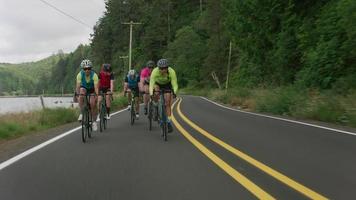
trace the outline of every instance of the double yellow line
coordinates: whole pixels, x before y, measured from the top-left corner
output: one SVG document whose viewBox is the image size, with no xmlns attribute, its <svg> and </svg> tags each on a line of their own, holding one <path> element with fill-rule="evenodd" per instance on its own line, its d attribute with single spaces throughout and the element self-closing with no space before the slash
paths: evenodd
<svg viewBox="0 0 356 200">
<path fill-rule="evenodd" d="M 261 170 L 295 190 L 312 199 L 328 199 L 320 194 L 319 194 L 295 181 L 279 172 L 273 169 L 251 157 L 237 149 L 222 141 L 198 126 L 187 118 L 181 111 L 180 107 L 182 99 L 179 99 L 178 102 L 177 111 L 179 115 L 184 121 L 201 134 L 219 145 L 252 165 Z M 228 174 L 258 198 L 261 199 L 274 199 L 274 197 L 269 194 L 237 171 L 212 152 L 198 141 L 185 130 L 178 122 L 172 113 L 172 119 L 175 125 L 180 132 L 194 145 L 204 154 Z"/>
</svg>

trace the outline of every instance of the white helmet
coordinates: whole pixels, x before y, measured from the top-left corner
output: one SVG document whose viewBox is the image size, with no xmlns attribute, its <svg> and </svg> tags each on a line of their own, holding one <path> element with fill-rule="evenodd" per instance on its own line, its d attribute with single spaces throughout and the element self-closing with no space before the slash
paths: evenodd
<svg viewBox="0 0 356 200">
<path fill-rule="evenodd" d="M 128 75 L 130 76 L 134 76 L 136 73 L 134 69 L 130 69 L 132 70 L 129 70 Z"/>
<path fill-rule="evenodd" d="M 84 59 L 81 63 L 80 65 L 82 69 L 86 67 L 90 67 L 91 69 L 92 65 L 92 62 L 90 60 L 86 59 Z"/>
</svg>

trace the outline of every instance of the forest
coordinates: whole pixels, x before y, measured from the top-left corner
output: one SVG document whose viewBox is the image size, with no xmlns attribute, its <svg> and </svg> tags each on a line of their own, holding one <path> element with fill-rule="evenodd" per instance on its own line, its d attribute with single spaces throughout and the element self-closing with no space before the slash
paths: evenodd
<svg viewBox="0 0 356 200">
<path fill-rule="evenodd" d="M 129 26 L 123 23 L 131 21 L 141 23 L 133 26 L 132 65 L 134 69 L 140 70 L 148 60 L 156 61 L 160 58 L 168 58 L 178 75 L 180 88 L 222 88 L 274 88 L 288 86 L 321 90 L 331 90 L 336 93 L 346 95 L 355 91 L 356 85 L 356 1 L 350 0 L 234 0 L 106 0 L 106 11 L 93 28 L 90 45 L 81 45 L 72 53 L 59 56 L 55 63 L 51 62 L 47 73 L 36 75 L 36 82 L 23 75 L 15 78 L 15 83 L 8 84 L 12 76 L 6 69 L 0 66 L 1 81 L 1 91 L 9 93 L 14 90 L 29 91 L 32 95 L 44 92 L 57 93 L 62 89 L 67 93 L 73 92 L 75 75 L 79 70 L 79 64 L 82 59 L 89 58 L 94 62 L 97 70 L 102 63 L 111 63 L 119 81 L 128 70 L 128 61 L 125 57 L 129 51 Z"/>
</svg>

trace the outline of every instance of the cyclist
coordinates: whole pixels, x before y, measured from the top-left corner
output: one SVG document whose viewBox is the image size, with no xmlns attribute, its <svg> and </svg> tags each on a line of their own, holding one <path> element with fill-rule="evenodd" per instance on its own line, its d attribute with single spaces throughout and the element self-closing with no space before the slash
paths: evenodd
<svg viewBox="0 0 356 200">
<path fill-rule="evenodd" d="M 141 92 L 145 93 L 144 94 L 143 98 L 144 100 L 144 114 L 147 115 L 147 108 L 149 100 L 149 86 L 150 76 L 155 64 L 152 60 L 151 60 L 147 62 L 146 67 L 141 70 L 140 76 L 140 80 Z"/>
<path fill-rule="evenodd" d="M 134 69 L 130 69 L 125 79 L 124 86 L 124 91 L 125 95 L 128 91 L 128 99 L 129 105 L 128 107 L 130 110 L 131 106 L 135 106 L 136 110 L 136 117 L 138 120 L 139 116 L 139 87 L 140 77 L 136 72 Z M 136 105 L 130 105 L 131 99 L 131 95 L 134 95 Z"/>
<path fill-rule="evenodd" d="M 150 77 L 149 92 L 152 97 L 153 94 L 153 99 L 157 104 L 159 97 L 159 93 L 160 89 L 162 89 L 171 90 L 172 92 L 164 94 L 165 101 L 166 105 L 166 113 L 168 117 L 168 132 L 172 132 L 173 128 L 171 122 L 171 113 L 172 97 L 176 98 L 175 97 L 177 93 L 178 87 L 177 79 L 175 71 L 173 68 L 169 67 L 168 60 L 166 59 L 160 59 L 157 63 L 157 67 L 153 70 Z"/>
<path fill-rule="evenodd" d="M 90 94 L 94 94 L 94 96 L 90 96 L 89 102 L 90 102 L 91 111 L 92 115 L 92 119 L 96 119 L 97 113 L 97 96 L 99 91 L 98 84 L 98 77 L 96 73 L 92 70 L 92 63 L 89 59 L 85 59 L 80 63 L 81 71 L 77 74 L 76 83 L 76 90 L 77 94 L 81 94 L 79 97 L 79 106 L 82 112 L 84 101 L 84 96 L 82 95 Z M 97 124 L 95 120 L 92 124 L 93 131 L 97 131 Z M 80 114 L 78 118 L 78 122 L 82 120 L 82 114 Z"/>
<path fill-rule="evenodd" d="M 104 94 L 106 99 L 106 102 L 107 116 L 104 117 L 109 120 L 110 119 L 110 115 L 111 99 L 114 89 L 114 74 L 112 71 L 111 65 L 109 64 L 103 64 L 101 68 L 101 70 L 98 77 L 99 79 L 99 92 L 103 94 Z M 102 96 L 99 96 L 98 99 L 99 106 L 102 100 Z M 105 95 L 106 94 L 110 94 L 109 95 Z"/>
</svg>

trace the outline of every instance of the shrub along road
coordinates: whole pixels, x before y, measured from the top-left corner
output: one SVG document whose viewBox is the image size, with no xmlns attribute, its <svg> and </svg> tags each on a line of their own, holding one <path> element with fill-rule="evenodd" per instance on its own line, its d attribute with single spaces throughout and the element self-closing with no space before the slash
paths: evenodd
<svg viewBox="0 0 356 200">
<path fill-rule="evenodd" d="M 349 134 L 243 113 L 222 108 L 198 97 L 185 96 L 176 105 L 174 109 L 175 132 L 168 136 L 168 142 L 164 142 L 160 136 L 160 130 L 155 122 L 153 131 L 148 131 L 148 123 L 144 115 L 132 127 L 129 123 L 129 112 L 125 111 L 113 116 L 106 131 L 94 133 L 94 137 L 85 144 L 81 142 L 80 129 L 52 143 L 0 170 L 0 199 L 152 199 L 253 199 L 257 198 L 268 199 L 301 199 L 315 198 L 350 199 L 356 195 L 352 187 L 356 182 L 356 159 L 353 154 L 356 150 L 356 135 Z"/>
</svg>

